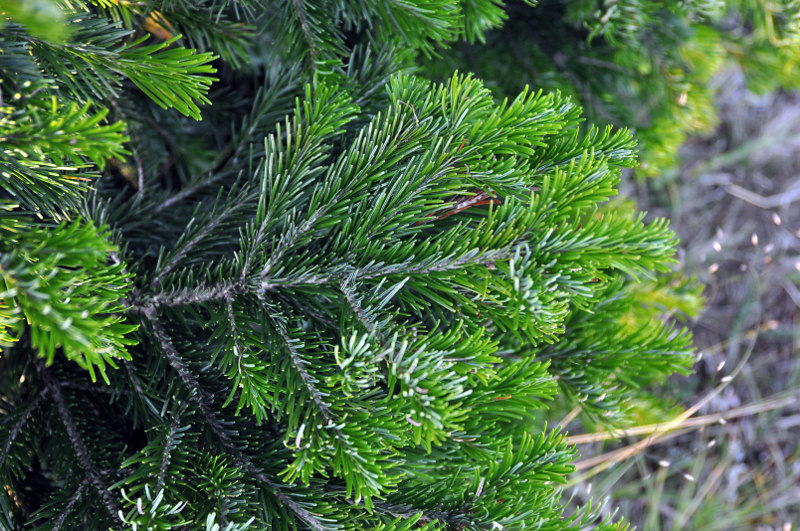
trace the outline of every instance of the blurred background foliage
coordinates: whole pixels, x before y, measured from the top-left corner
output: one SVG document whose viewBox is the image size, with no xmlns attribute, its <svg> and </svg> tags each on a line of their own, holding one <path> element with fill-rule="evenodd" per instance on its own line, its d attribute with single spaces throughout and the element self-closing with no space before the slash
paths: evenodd
<svg viewBox="0 0 800 531">
<path fill-rule="evenodd" d="M 743 70 L 748 88 L 761 95 L 779 88 L 797 87 L 800 52 L 800 1 L 729 0 L 666 0 L 541 0 L 535 7 L 510 1 L 502 29 L 486 33 L 485 38 L 438 49 L 440 56 L 425 64 L 425 73 L 443 79 L 454 67 L 475 73 L 502 98 L 514 95 L 526 84 L 567 93 L 581 103 L 587 114 L 587 123 L 611 123 L 633 129 L 642 147 L 639 174 L 655 176 L 677 163 L 677 151 L 688 135 L 711 132 L 719 121 L 713 103 L 712 77 L 733 63 Z"/>
</svg>

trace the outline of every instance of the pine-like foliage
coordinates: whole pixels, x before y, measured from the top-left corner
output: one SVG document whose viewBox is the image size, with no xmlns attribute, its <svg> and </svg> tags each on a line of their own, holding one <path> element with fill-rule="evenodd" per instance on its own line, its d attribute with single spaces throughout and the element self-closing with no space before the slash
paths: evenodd
<svg viewBox="0 0 800 531">
<path fill-rule="evenodd" d="M 498 1 L 338 2 L 227 0 L 139 2 L 70 0 L 49 11 L 6 0 L 0 59 L 3 83 L 0 235 L 0 527 L 42 529 L 583 529 L 626 529 L 625 523 L 598 520 L 591 506 L 566 515 L 561 488 L 576 453 L 552 421 L 577 402 L 590 420 L 621 424 L 648 384 L 690 365 L 689 334 L 659 318 L 671 289 L 653 275 L 670 270 L 676 240 L 665 223 L 606 202 L 615 195 L 621 169 L 635 164 L 634 140 L 626 130 L 581 126 L 581 110 L 569 97 L 527 89 L 498 102 L 477 78 L 456 73 L 439 85 L 411 74 L 415 59 L 457 39 L 481 39 L 506 16 Z M 66 26 L 61 34 L 46 30 L 60 18 Z"/>
<path fill-rule="evenodd" d="M 489 32 L 480 43 L 462 43 L 441 51 L 442 57 L 428 64 L 427 71 L 436 78 L 446 78 L 454 65 L 486 79 L 491 89 L 503 96 L 516 94 L 526 83 L 567 94 L 583 105 L 590 122 L 609 123 L 632 128 L 642 147 L 641 174 L 658 176 L 676 163 L 677 150 L 688 135 L 709 131 L 717 123 L 713 103 L 713 77 L 721 68 L 735 64 L 744 69 L 751 89 L 761 92 L 798 86 L 800 53 L 800 2 L 793 0 L 770 2 L 751 0 L 540 0 L 535 7 L 509 3 L 508 20 L 501 30 Z"/>
</svg>

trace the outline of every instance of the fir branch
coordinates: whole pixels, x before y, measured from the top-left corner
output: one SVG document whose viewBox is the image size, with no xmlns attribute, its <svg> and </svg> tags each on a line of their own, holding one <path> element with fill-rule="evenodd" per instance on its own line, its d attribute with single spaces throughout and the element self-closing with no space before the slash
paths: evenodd
<svg viewBox="0 0 800 531">
<path fill-rule="evenodd" d="M 222 432 L 213 414 L 206 403 L 206 393 L 201 387 L 198 381 L 176 350 L 160 321 L 154 308 L 145 308 L 144 315 L 152 328 L 156 340 L 170 365 L 177 373 L 184 386 L 191 394 L 190 400 L 196 403 L 214 432 L 222 439 L 229 441 L 227 435 Z"/>
<path fill-rule="evenodd" d="M 223 300 L 227 297 L 246 293 L 245 285 L 238 281 L 224 281 L 217 284 L 209 285 L 202 284 L 196 287 L 158 294 L 134 301 L 129 307 L 129 311 L 144 313 L 150 310 L 161 307 L 170 307 L 199 304 Z"/>
<path fill-rule="evenodd" d="M 431 523 L 437 521 L 450 525 L 458 525 L 463 522 L 463 519 L 458 519 L 457 515 L 461 517 L 462 513 L 447 513 L 441 510 L 423 509 L 412 507 L 393 504 L 386 502 L 375 502 L 374 505 L 376 511 L 387 514 L 395 518 L 409 519 L 421 513 L 420 523 Z M 462 514 L 467 514 L 465 510 Z"/>
<path fill-rule="evenodd" d="M 249 126 L 229 141 L 222 150 L 215 158 L 209 169 L 204 172 L 175 194 L 161 202 L 155 209 L 156 214 L 169 208 L 209 186 L 218 182 L 231 172 L 224 171 L 225 166 L 229 164 L 234 168 L 238 165 L 245 149 L 250 146 L 256 132 L 264 125 L 265 117 L 269 115 L 273 107 L 272 103 L 276 97 L 271 89 L 265 90 L 257 96 L 253 104 L 253 109 L 247 118 Z M 290 73 L 289 78 L 294 74 Z"/>
<path fill-rule="evenodd" d="M 237 447 L 221 427 L 204 400 L 205 394 L 195 377 L 191 373 L 176 351 L 153 309 L 145 311 L 145 316 L 149 321 L 155 336 L 162 350 L 165 354 L 171 366 L 175 369 L 186 388 L 193 392 L 191 400 L 197 404 L 209 427 L 225 449 L 235 457 L 237 463 L 259 480 L 272 489 L 274 495 L 310 526 L 316 530 L 324 531 L 325 529 L 315 516 L 301 507 L 287 495 L 281 491 L 282 487 L 268 478 L 265 473 L 253 464 L 252 460 Z"/>
<path fill-rule="evenodd" d="M 219 162 L 213 165 L 213 167 L 189 185 L 162 202 L 153 210 L 158 213 L 193 195 L 199 191 L 221 180 L 226 174 L 221 171 L 228 158 L 228 153 L 223 152 L 218 158 Z"/>
<path fill-rule="evenodd" d="M 241 273 L 237 283 L 244 285 L 247 275 L 250 270 L 255 253 L 253 252 L 247 252 L 245 258 Z M 258 229 L 252 239 L 253 242 L 261 242 L 266 229 L 268 218 L 265 217 L 264 221 L 260 224 Z"/>
<path fill-rule="evenodd" d="M 14 424 L 10 431 L 2 452 L 0 455 L 0 468 L 4 465 L 9 453 L 11 447 L 27 421 L 28 418 L 38 406 L 38 404 L 48 391 L 47 389 L 42 389 L 25 409 L 19 419 Z"/>
<path fill-rule="evenodd" d="M 333 285 L 339 282 L 340 275 L 312 275 L 282 282 L 278 279 L 261 282 L 256 289 L 251 288 L 241 278 L 234 281 L 225 281 L 208 286 L 204 285 L 146 297 L 139 301 L 134 301 L 129 307 L 129 311 L 143 313 L 163 306 L 170 307 L 208 303 L 251 292 L 262 300 L 266 294 L 277 290 L 301 286 L 312 286 Z M 514 254 L 516 243 L 502 248 L 480 252 L 468 252 L 459 257 L 446 257 L 421 263 L 410 267 L 406 264 L 392 264 L 367 273 L 362 270 L 356 273 L 355 280 L 376 280 L 392 274 L 418 275 L 462 269 L 467 266 L 492 266 L 495 262 L 510 259 Z"/>
<path fill-rule="evenodd" d="M 316 516 L 296 503 L 290 496 L 283 492 L 280 486 L 270 481 L 263 480 L 272 490 L 274 496 L 305 522 L 313 529 L 316 531 L 326 531 L 326 529 Z"/>
<path fill-rule="evenodd" d="M 234 314 L 233 303 L 233 298 L 231 294 L 227 294 L 225 298 L 226 309 L 233 338 L 235 347 L 237 351 L 237 365 L 240 375 L 242 371 L 241 362 L 245 351 L 240 341 L 240 337 L 238 331 Z"/>
<path fill-rule="evenodd" d="M 371 170 L 375 170 L 374 166 L 379 166 L 399 151 L 402 143 L 397 141 L 398 138 L 404 138 L 411 133 L 419 130 L 418 125 L 408 128 L 402 118 L 394 123 L 388 133 L 381 133 L 387 137 L 383 145 L 372 153 L 374 158 L 369 158 L 373 163 L 365 163 L 358 170 L 356 174 L 347 179 L 346 183 L 328 199 L 327 203 L 316 209 L 300 227 L 287 230 L 291 235 L 287 238 L 283 238 L 276 249 L 262 269 L 260 275 L 261 280 L 265 279 L 273 266 L 281 260 L 285 252 L 293 247 L 302 237 L 313 229 L 317 222 L 325 216 L 330 209 L 334 207 L 366 179 Z M 351 155 L 355 152 L 362 142 L 366 142 L 367 137 L 361 136 L 350 148 Z M 343 157 L 339 159 L 340 163 L 347 159 Z M 391 115 L 387 114 L 387 123 Z"/>
<path fill-rule="evenodd" d="M 143 297 L 139 299 L 134 299 L 128 307 L 128 311 L 136 313 L 144 313 L 162 307 L 173 307 L 191 305 L 197 305 L 212 302 L 224 301 L 227 297 L 232 297 L 250 292 L 244 280 L 239 279 L 234 281 L 224 281 L 210 285 L 201 284 L 195 287 L 176 290 Z M 300 281 L 284 283 L 262 283 L 260 288 L 255 294 L 261 297 L 266 293 L 281 287 L 289 287 L 306 284 Z"/>
<path fill-rule="evenodd" d="M 93 224 L 77 220 L 71 223 L 65 222 L 56 227 L 26 225 L 24 230 L 14 229 L 6 224 L 7 216 L 0 216 L 0 253 L 3 263 L 0 273 L 1 282 L 14 287 L 11 298 L 22 310 L 31 331 L 32 347 L 51 363 L 58 348 L 71 360 L 87 370 L 94 381 L 97 369 L 107 382 L 106 365 L 116 367 L 116 359 L 130 359 L 126 348 L 133 341 L 125 336 L 136 328 L 123 322 L 123 318 L 116 313 L 124 310 L 118 297 L 124 297 L 130 288 L 130 277 L 122 272 L 123 264 L 111 265 L 107 263 L 108 253 L 116 249 L 106 238 L 105 231 L 98 231 Z M 12 247 L 13 253 L 4 253 L 6 244 Z"/>
<path fill-rule="evenodd" d="M 427 190 L 431 184 L 435 182 L 442 176 L 437 172 L 431 174 L 426 178 L 415 188 L 413 193 L 410 194 L 402 201 L 390 212 L 383 219 L 390 220 L 397 216 L 401 211 L 409 205 L 423 193 Z M 367 235 L 366 239 L 371 240 L 377 235 L 381 227 L 382 223 L 376 223 Z M 452 166 L 458 162 L 460 158 L 454 157 L 444 162 L 442 166 Z M 419 221 L 416 225 L 422 224 L 425 221 Z"/>
<path fill-rule="evenodd" d="M 126 360 L 123 360 L 122 363 L 125 368 L 129 378 L 138 396 L 142 397 L 146 395 L 143 388 L 142 388 L 140 380 L 131 367 L 130 363 Z"/>
<path fill-rule="evenodd" d="M 313 513 L 303 508 L 286 493 L 284 486 L 273 481 L 258 467 L 253 463 L 249 456 L 243 453 L 237 448 L 231 444 L 226 445 L 225 441 L 222 441 L 223 445 L 234 457 L 235 463 L 268 487 L 274 496 L 292 511 L 296 515 L 313 529 L 317 531 L 326 531 L 326 528 Z"/>
<path fill-rule="evenodd" d="M 229 435 L 223 430 L 207 403 L 208 396 L 188 367 L 180 357 L 153 309 L 150 309 L 144 313 L 152 328 L 157 341 L 162 351 L 166 356 L 168 361 L 178 374 L 184 386 L 191 394 L 190 400 L 195 403 L 203 415 L 209 427 L 225 449 L 241 457 L 241 452 L 231 440 Z"/>
<path fill-rule="evenodd" d="M 382 347 L 384 342 L 382 337 L 377 331 L 374 321 L 366 314 L 360 302 L 356 297 L 355 288 L 350 286 L 346 277 L 342 277 L 339 282 L 339 286 L 348 304 L 353 312 L 370 335 L 374 336 Z"/>
<path fill-rule="evenodd" d="M 469 251 L 459 257 L 450 256 L 424 262 L 411 267 L 404 267 L 404 264 L 394 264 L 373 273 L 358 275 L 360 280 L 372 280 L 394 274 L 415 275 L 423 275 L 436 272 L 443 272 L 461 269 L 467 266 L 493 266 L 496 262 L 510 259 L 514 254 L 517 242 L 513 244 L 497 249 L 493 249 L 481 252 L 475 249 Z"/>
<path fill-rule="evenodd" d="M 5 396 L 0 465 L 30 469 L 44 495 L 25 487 L 30 482 L 12 473 L 9 488 L 45 527 L 120 525 L 106 514 L 97 484 L 115 481 L 116 461 L 141 445 L 140 433 L 156 438 L 120 466 L 138 465 L 109 494 L 127 513 L 118 517 L 141 527 L 217 524 L 233 528 L 371 529 L 532 527 L 568 529 L 554 484 L 569 473 L 569 452 L 544 441 L 525 443 L 527 419 L 549 419 L 543 401 L 559 390 L 566 401 L 608 384 L 610 374 L 618 374 L 608 398 L 631 396 L 632 386 L 672 372 L 687 347 L 685 335 L 640 326 L 609 329 L 630 308 L 629 273 L 664 269 L 675 242 L 663 228 L 602 215 L 624 168 L 633 165 L 633 144 L 627 134 L 581 129 L 579 108 L 566 99 L 525 92 L 511 103 L 499 103 L 478 79 L 461 75 L 437 85 L 418 77 L 388 74 L 415 68 L 415 50 L 426 54 L 460 35 L 475 38 L 499 23 L 500 0 L 407 0 L 346 2 L 230 0 L 167 0 L 143 22 L 180 27 L 204 50 L 222 55 L 212 68 L 210 56 L 134 39 L 147 5 L 116 8 L 112 0 L 75 0 L 75 37 L 62 45 L 28 40 L 24 26 L 7 22 L 0 43 L 6 108 L 22 117 L 10 139 L 36 162 L 69 164 L 74 170 L 35 166 L 37 180 L 17 179 L 13 194 L 61 213 L 71 189 L 79 212 L 109 228 L 117 245 L 97 246 L 97 266 L 81 276 L 78 269 L 100 232 L 68 239 L 70 225 L 49 230 L 48 220 L 10 218 L 0 254 L 18 256 L 17 235 L 39 225 L 29 255 L 14 262 L 27 277 L 2 271 L 52 334 L 13 344 L 24 355 L 8 357 L 10 390 Z M 94 388 L 53 369 L 20 389 L 15 382 L 36 355 L 70 353 L 47 339 L 84 329 L 82 287 L 104 279 L 99 315 L 139 322 L 138 347 L 122 337 L 133 330 L 120 328 L 111 342 L 127 374 L 109 374 L 108 386 Z M 129 115 L 134 142 L 123 148 L 123 129 L 96 130 L 81 102 L 90 98 Z M 128 159 L 123 180 L 103 177 L 85 202 L 89 164 L 102 167 L 111 152 Z M 0 324 L 18 338 L 22 312 L 0 304 Z M 76 117 L 76 144 L 42 117 Z M 166 104 L 194 117 L 212 99 L 211 120 L 196 124 L 159 108 Z M 221 88 L 208 93 L 211 69 L 220 68 Z M 64 302 L 69 319 L 55 319 L 53 302 Z M 55 96 L 57 114 L 36 102 Z M 602 289 L 617 277 L 621 288 L 616 295 Z M 148 495 L 119 496 L 119 485 Z M 574 319 L 592 312 L 597 318 L 583 326 Z M 599 304 L 613 295 L 620 301 L 613 309 Z M 52 414 L 34 422 L 46 401 Z M 253 9 L 246 20 L 239 14 L 244 3 Z M 100 320 L 92 338 L 109 330 Z M 21 153 L 3 155 L 22 166 Z M 132 258 L 127 271 L 117 254 Z"/>
<path fill-rule="evenodd" d="M 115 394 L 128 395 L 128 391 L 95 385 L 86 384 L 78 382 L 65 381 L 61 383 L 62 389 L 73 389 L 89 393 Z"/>
<path fill-rule="evenodd" d="M 14 106 L 0 106 L 0 144 L 4 145 L 0 153 L 0 188 L 27 208 L 57 218 L 66 217 L 63 212 L 79 204 L 81 196 L 97 176 L 97 170 L 104 167 L 107 160 L 120 159 L 128 152 L 121 145 L 128 139 L 123 135 L 124 124 L 119 122 L 107 125 L 103 124 L 109 111 L 92 112 L 90 102 L 83 105 L 61 103 L 54 97 L 35 95 L 44 85 L 28 87 L 22 100 Z"/>
<path fill-rule="evenodd" d="M 148 45 L 141 45 L 147 38 L 142 38 L 123 48 L 119 53 L 116 63 L 118 71 L 128 78 L 157 104 L 165 109 L 174 108 L 186 116 L 190 116 L 199 121 L 201 117 L 198 103 L 211 104 L 206 95 L 211 83 L 219 80 L 210 76 L 199 74 L 212 74 L 217 71 L 210 63 L 218 57 L 210 53 L 197 53 L 193 50 L 172 46 L 181 36 L 177 36 L 161 43 Z"/>
<path fill-rule="evenodd" d="M 314 275 L 307 277 L 300 277 L 296 279 L 280 282 L 279 279 L 275 279 L 271 282 L 263 281 L 259 284 L 259 288 L 255 294 L 261 298 L 268 293 L 276 290 L 301 286 L 319 286 L 332 284 L 335 280 L 335 277 L 324 275 Z"/>
<path fill-rule="evenodd" d="M 324 401 L 319 391 L 315 386 L 315 380 L 306 370 L 304 366 L 305 362 L 297 351 L 292 340 L 289 336 L 282 321 L 272 315 L 271 317 L 274 323 L 289 352 L 291 361 L 309 392 L 312 399 L 317 406 L 326 424 L 334 420 L 334 416 L 329 407 Z"/>
<path fill-rule="evenodd" d="M 166 473 L 170 461 L 172 446 L 174 442 L 176 433 L 180 427 L 180 421 L 181 411 L 177 411 L 173 417 L 166 438 L 164 448 L 164 452 L 157 477 L 157 485 L 155 491 L 160 492 L 164 485 Z"/>
<path fill-rule="evenodd" d="M 64 523 L 66 519 L 71 511 L 73 506 L 79 501 L 88 482 L 88 478 L 84 478 L 67 504 L 54 523 L 53 527 L 53 531 L 58 531 Z"/>
<path fill-rule="evenodd" d="M 151 287 L 155 288 L 159 286 L 163 278 L 170 273 L 191 250 L 209 235 L 228 218 L 241 208 L 244 202 L 242 197 L 240 196 L 238 201 L 234 201 L 232 206 L 223 210 L 204 225 L 190 240 L 185 243 L 179 243 L 179 249 L 172 256 L 166 264 L 162 266 L 160 270 L 151 283 Z M 190 225 L 195 221 L 194 218 L 190 223 Z"/>
<path fill-rule="evenodd" d="M 102 499 L 109 514 L 113 520 L 119 522 L 118 508 L 108 489 L 102 477 L 103 473 L 95 465 L 91 460 L 89 451 L 85 445 L 78 429 L 61 392 L 60 384 L 50 373 L 41 360 L 37 360 L 37 364 L 40 373 L 44 379 L 48 390 L 57 407 L 61 421 L 66 430 L 73 448 L 80 464 L 95 489 Z"/>
<path fill-rule="evenodd" d="M 312 229 L 317 221 L 326 213 L 329 207 L 322 207 L 311 215 L 302 226 L 291 231 L 290 236 L 282 239 L 277 248 L 270 257 L 262 268 L 260 275 L 261 280 L 265 279 L 274 265 L 280 261 L 286 251 L 290 249 L 296 244 L 298 240 Z M 339 199 L 338 193 L 331 202 L 330 205 Z"/>
<path fill-rule="evenodd" d="M 316 65 L 319 52 L 309 26 L 302 0 L 292 0 L 292 4 L 303 33 L 308 43 L 311 62 L 311 67 L 312 71 L 316 71 Z"/>
</svg>

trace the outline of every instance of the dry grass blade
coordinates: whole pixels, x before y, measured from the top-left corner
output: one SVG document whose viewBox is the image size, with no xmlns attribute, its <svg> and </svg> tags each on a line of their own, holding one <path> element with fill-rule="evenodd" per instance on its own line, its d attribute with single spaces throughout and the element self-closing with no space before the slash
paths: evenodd
<svg viewBox="0 0 800 531">
<path fill-rule="evenodd" d="M 571 444 L 584 444 L 606 440 L 643 435 L 651 435 L 687 428 L 699 428 L 723 421 L 728 421 L 733 419 L 779 409 L 797 403 L 800 398 L 800 391 L 796 391 L 789 394 L 785 394 L 757 402 L 741 407 L 718 413 L 686 418 L 674 424 L 672 422 L 639 426 L 624 429 L 612 432 L 598 432 L 566 437 Z"/>
</svg>

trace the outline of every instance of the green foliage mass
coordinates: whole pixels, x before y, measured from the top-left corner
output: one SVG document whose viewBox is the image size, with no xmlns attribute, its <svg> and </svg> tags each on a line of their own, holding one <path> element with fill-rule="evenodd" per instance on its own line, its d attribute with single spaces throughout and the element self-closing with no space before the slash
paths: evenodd
<svg viewBox="0 0 800 531">
<path fill-rule="evenodd" d="M 427 63 L 425 73 L 444 80 L 454 66 L 484 78 L 492 90 L 502 97 L 515 94 L 528 84 L 565 93 L 583 105 L 590 123 L 608 123 L 631 128 L 642 145 L 641 175 L 657 176 L 677 163 L 677 150 L 688 134 L 708 132 L 717 123 L 713 102 L 713 77 L 722 67 L 737 65 L 744 70 L 751 89 L 759 92 L 798 87 L 800 51 L 800 1 L 767 2 L 754 0 L 540 0 L 535 7 L 509 2 L 508 19 L 501 30 L 489 32 L 478 42 L 464 42 L 440 50 L 440 57 Z"/>
<path fill-rule="evenodd" d="M 413 73 L 416 63 L 450 42 L 483 40 L 509 16 L 496 0 L 392 2 L 174 0 L 155 2 L 72 0 L 43 15 L 6 0 L 0 59 L 2 106 L 0 197 L 0 527 L 42 529 L 553 529 L 627 529 L 623 521 L 598 518 L 597 506 L 566 513 L 561 487 L 577 455 L 555 422 L 566 409 L 580 403 L 587 420 L 608 426 L 624 424 L 648 385 L 691 365 L 689 333 L 664 319 L 662 308 L 686 299 L 661 276 L 671 270 L 676 239 L 665 222 L 607 202 L 615 195 L 622 170 L 636 165 L 635 139 L 624 129 L 582 124 L 581 109 L 569 96 L 525 88 L 500 101 L 474 76 L 454 73 L 438 84 Z M 49 14 L 66 28 L 53 34 L 43 31 L 40 18 Z"/>
</svg>

